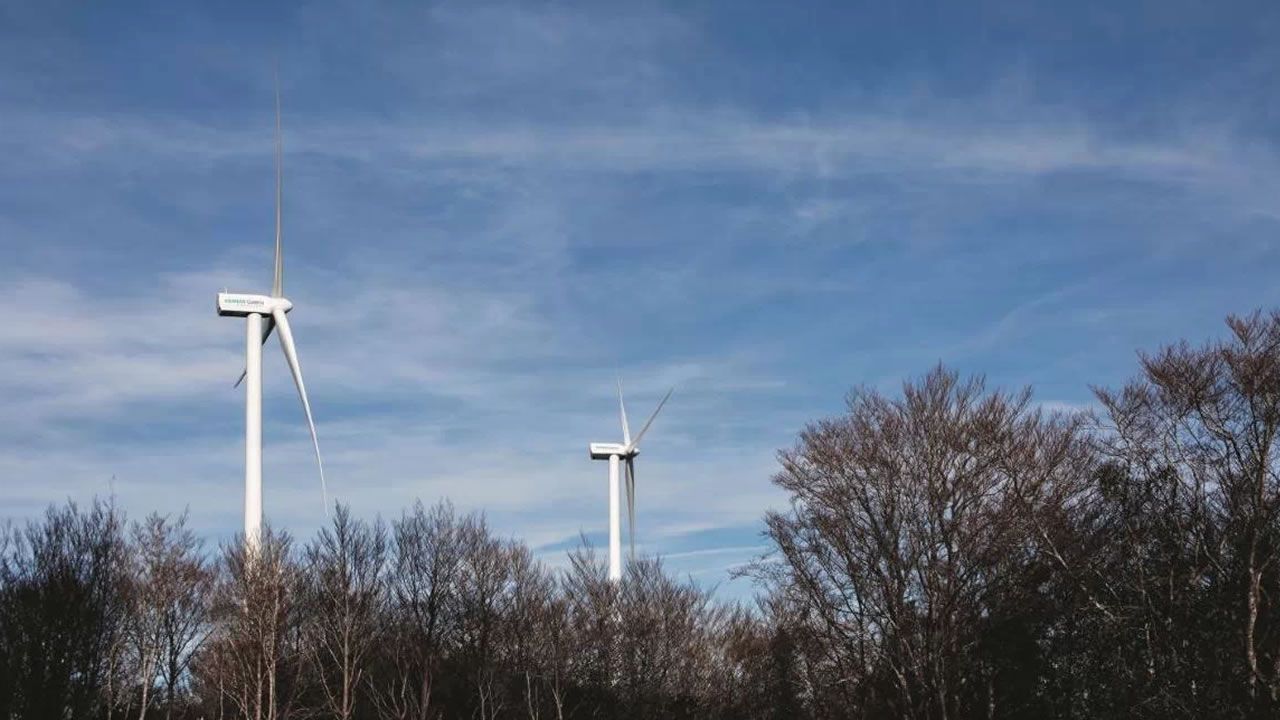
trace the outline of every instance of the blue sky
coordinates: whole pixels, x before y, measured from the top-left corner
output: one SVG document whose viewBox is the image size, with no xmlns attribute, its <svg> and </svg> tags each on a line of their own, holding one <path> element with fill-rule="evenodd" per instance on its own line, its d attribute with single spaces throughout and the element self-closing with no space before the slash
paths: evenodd
<svg viewBox="0 0 1280 720">
<path fill-rule="evenodd" d="M 504 3 L 96 4 L 0 0 L 0 398 L 0 513 L 29 518 L 47 503 L 111 492 L 130 512 L 190 510 L 192 522 L 214 542 L 240 525 L 243 394 L 230 389 L 243 359 L 243 324 L 213 315 L 217 289 L 268 290 L 272 233 L 272 65 L 278 61 L 284 106 L 286 289 L 334 495 L 364 516 L 393 515 L 416 498 L 485 510 L 499 532 L 524 538 L 554 564 L 581 533 L 600 540 L 606 525 L 605 465 L 587 460 L 586 442 L 617 439 L 613 378 L 621 374 L 636 424 L 671 385 L 677 389 L 639 459 L 639 546 L 730 596 L 749 591 L 726 573 L 760 550 L 760 516 L 786 500 L 769 482 L 775 459 L 806 421 L 837 413 L 855 384 L 892 391 L 940 361 L 1008 388 L 1031 384 L 1048 407 L 1087 407 L 1091 384 L 1116 385 L 1135 371 L 1135 351 L 1176 339 L 1220 336 L 1225 314 L 1277 305 L 1280 214 L 1280 7 L 1273 3 Z M 276 341 L 266 357 L 265 504 L 271 521 L 307 536 L 323 519 L 307 436 Z"/>
</svg>

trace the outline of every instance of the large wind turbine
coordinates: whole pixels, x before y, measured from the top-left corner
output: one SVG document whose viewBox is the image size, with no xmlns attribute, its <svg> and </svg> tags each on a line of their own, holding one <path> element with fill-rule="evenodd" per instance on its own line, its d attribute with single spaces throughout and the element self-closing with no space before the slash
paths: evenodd
<svg viewBox="0 0 1280 720">
<path fill-rule="evenodd" d="M 313 444 L 319 469 L 323 500 L 327 511 L 327 490 L 315 427 L 287 315 L 294 304 L 283 295 L 282 226 L 281 219 L 282 191 L 282 150 L 279 91 L 277 86 L 275 101 L 276 118 L 275 137 L 275 158 L 276 172 L 274 276 L 271 294 L 267 295 L 221 292 L 217 294 L 217 311 L 219 316 L 246 317 L 246 365 L 236 386 L 244 382 L 246 388 L 244 533 L 247 547 L 254 553 L 258 549 L 262 520 L 262 348 L 274 329 L 278 328 L 280 343 L 300 397 Z"/>
<path fill-rule="evenodd" d="M 625 461 L 627 503 L 630 540 L 630 554 L 634 559 L 635 513 L 635 484 L 634 461 L 639 451 L 639 443 L 672 393 L 673 389 L 668 391 L 634 439 L 631 436 L 620 381 L 618 387 L 619 410 L 623 434 L 623 443 L 589 443 L 589 452 L 592 460 L 609 460 L 609 508 L 610 520 L 609 553 L 609 579 L 614 582 L 620 581 L 622 576 L 621 561 L 619 465 Z"/>
</svg>

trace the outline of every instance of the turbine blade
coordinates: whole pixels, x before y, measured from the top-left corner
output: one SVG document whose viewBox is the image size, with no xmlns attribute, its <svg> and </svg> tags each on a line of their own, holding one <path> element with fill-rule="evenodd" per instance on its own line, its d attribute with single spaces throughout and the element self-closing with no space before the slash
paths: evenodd
<svg viewBox="0 0 1280 720">
<path fill-rule="evenodd" d="M 279 336 L 282 347 L 302 403 L 316 456 L 319 471 L 322 490 L 322 495 L 326 516 L 328 511 L 327 485 L 315 427 L 291 331 L 285 312 L 279 308 L 272 312 L 276 323 L 279 327 Z"/>
<path fill-rule="evenodd" d="M 279 81 L 277 70 L 275 85 L 275 112 L 276 116 L 275 141 L 276 187 L 275 210 L 275 244 L 274 271 L 272 293 L 272 297 L 283 297 L 282 219 L 282 143 Z"/>
<path fill-rule="evenodd" d="M 628 443 L 628 446 L 633 449 L 637 446 L 644 435 L 673 392 L 674 388 L 668 391 L 632 442 Z"/>
<path fill-rule="evenodd" d="M 628 521 L 630 548 L 630 556 L 633 561 L 635 557 L 635 492 L 634 459 L 629 456 L 626 461 L 626 485 L 628 512 Z"/>
<path fill-rule="evenodd" d="M 274 328 L 274 318 L 270 316 L 264 318 L 262 340 L 264 346 Z M 247 376 L 247 368 L 245 368 L 232 388 L 238 388 Z"/>
<path fill-rule="evenodd" d="M 625 445 L 629 445 L 631 441 L 628 420 L 623 400 L 622 385 L 619 377 L 617 383 L 621 423 L 623 431 Z"/>
</svg>

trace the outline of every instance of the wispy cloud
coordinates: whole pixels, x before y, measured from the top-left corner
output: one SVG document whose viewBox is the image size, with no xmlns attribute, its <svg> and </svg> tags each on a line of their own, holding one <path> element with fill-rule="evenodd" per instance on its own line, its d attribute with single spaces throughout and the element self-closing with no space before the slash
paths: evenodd
<svg viewBox="0 0 1280 720">
<path fill-rule="evenodd" d="M 941 360 L 988 376 L 993 385 L 1035 384 L 1046 408 L 1088 405 L 1088 383 L 1117 382 L 1131 369 L 1133 348 L 1215 332 L 1220 315 L 1280 300 L 1267 269 L 1276 263 L 1280 153 L 1256 103 L 1210 88 L 1212 77 L 1258 78 L 1276 52 L 1245 33 L 1203 74 L 1143 35 L 1091 48 L 1102 65 L 1064 68 L 1056 34 L 1016 48 L 967 45 L 982 32 L 927 33 L 870 10 L 817 22 L 769 9 L 780 31 L 760 42 L 754 10 L 457 3 L 377 8 L 355 2 L 302 6 L 253 24 L 280 30 L 271 36 L 197 9 L 188 28 L 111 33 L 111 22 L 149 23 L 127 12 L 72 24 L 73 8 L 21 9 L 0 37 L 0 120 L 0 245 L 9 261 L 0 274 L 0 400 L 12 421 L 0 429 L 0 502 L 17 517 L 48 501 L 106 492 L 110 475 L 129 510 L 192 508 L 193 521 L 212 535 L 235 530 L 240 510 L 242 396 L 229 387 L 242 364 L 243 325 L 213 316 L 217 288 L 263 289 L 269 270 L 272 201 L 270 55 L 281 54 L 285 101 L 287 290 L 298 306 L 292 317 L 336 495 L 367 516 L 442 497 L 489 512 L 495 527 L 549 549 L 604 531 L 605 468 L 586 459 L 585 443 L 617 436 L 612 383 L 621 374 L 635 415 L 677 387 L 640 460 L 640 543 L 710 583 L 750 556 L 762 511 L 785 500 L 769 482 L 778 449 L 808 420 L 840 411 L 845 390 L 863 382 L 889 390 Z M 274 521 L 303 532 L 322 521 L 310 450 L 290 382 L 274 346 L 267 348 L 267 507 Z M 1013 23 L 1020 36 L 1078 20 L 1061 9 L 952 18 L 957 25 Z M 1158 55 L 1165 86 L 1131 74 L 1117 44 Z M 1179 8 L 1168 22 L 1224 22 Z"/>
<path fill-rule="evenodd" d="M 938 117 L 938 107 L 919 100 L 919 117 L 905 117 L 894 108 L 764 119 L 722 108 L 663 104 L 631 117 L 608 122 L 509 121 L 479 116 L 472 122 L 422 120 L 409 123 L 372 116 L 345 116 L 340 125 L 310 112 L 291 116 L 286 139 L 290 152 L 359 162 L 388 163 L 387 171 L 402 171 L 405 160 L 422 161 L 421 171 L 449 174 L 457 163 L 482 163 L 490 172 L 532 167 L 540 172 L 680 172 L 755 171 L 822 179 L 879 171 L 936 173 L 973 179 L 1046 175 L 1059 172 L 1114 171 L 1131 177 L 1171 183 L 1212 184 L 1227 178 L 1273 177 L 1275 169 L 1273 153 L 1258 154 L 1252 143 L 1217 124 L 1190 125 L 1155 138 L 1117 137 L 1087 120 L 1044 118 L 1032 104 L 1018 121 L 993 122 L 990 116 Z M 3 120 L 10 148 L 35 161 L 83 166 L 106 154 L 135 164 L 208 162 L 259 161 L 270 148 L 271 136 L 241 115 L 232 125 L 211 117 L 196 121 L 179 116 L 77 115 L 15 109 Z"/>
</svg>

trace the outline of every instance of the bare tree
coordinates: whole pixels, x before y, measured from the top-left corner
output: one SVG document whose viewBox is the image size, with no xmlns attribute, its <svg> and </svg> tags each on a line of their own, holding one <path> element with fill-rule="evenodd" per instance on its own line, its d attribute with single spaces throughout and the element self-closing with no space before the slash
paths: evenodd
<svg viewBox="0 0 1280 720">
<path fill-rule="evenodd" d="M 724 613 L 713 607 L 708 593 L 690 582 L 679 582 L 666 573 L 660 559 L 638 558 L 629 562 L 620 588 L 619 661 L 618 668 L 620 699 L 627 715 L 633 717 L 696 717 L 708 711 L 714 690 L 714 664 L 721 660 L 715 653 L 716 637 L 725 618 Z"/>
<path fill-rule="evenodd" d="M 199 667 L 201 673 L 200 686 L 218 698 L 217 706 L 229 708 L 234 716 L 254 720 L 274 720 L 288 718 L 293 714 L 295 694 L 301 669 L 296 628 L 298 617 L 295 604 L 298 582 L 298 569 L 292 557 L 290 536 L 267 528 L 262 533 L 258 550 L 251 551 L 240 541 L 223 549 L 220 573 L 214 596 L 214 609 L 217 628 L 207 642 Z"/>
<path fill-rule="evenodd" d="M 119 645 L 127 615 L 123 594 L 129 552 L 123 533 L 124 518 L 113 505 L 96 502 L 84 511 L 74 504 L 49 508 L 42 522 L 32 522 L 8 536 L 4 562 L 0 564 L 0 656 L 3 660 L 0 706 L 10 718 L 92 718 L 107 713 L 113 699 L 103 692 L 111 675 L 111 649 Z"/>
<path fill-rule="evenodd" d="M 330 528 L 324 528 L 305 551 L 302 602 L 305 608 L 304 641 L 312 676 L 319 687 L 324 715 L 347 720 L 355 716 L 373 652 L 386 639 L 384 623 L 388 545 L 386 532 L 380 521 L 371 525 L 352 519 L 347 506 L 337 505 Z"/>
<path fill-rule="evenodd" d="M 1236 706 L 1233 688 L 1243 687 L 1245 714 L 1274 712 L 1280 702 L 1280 574 L 1280 398 L 1280 312 L 1228 318 L 1229 338 L 1196 348 L 1183 342 L 1142 358 L 1142 376 L 1119 391 L 1097 390 L 1106 412 L 1098 446 L 1113 465 L 1100 479 L 1099 494 L 1107 512 L 1105 518 L 1132 550 L 1109 564 L 1123 571 L 1097 580 L 1099 595 L 1114 600 L 1118 624 L 1134 628 L 1143 640 L 1136 649 L 1146 676 L 1129 680 L 1143 700 L 1189 717 Z M 1218 647 L 1236 649 L 1223 656 Z"/>
<path fill-rule="evenodd" d="M 458 641 L 457 654 L 460 668 L 467 676 L 474 694 L 476 714 L 483 720 L 499 717 L 508 701 L 500 675 L 499 657 L 506 617 L 511 603 L 511 551 L 507 543 L 492 536 L 483 517 L 477 517 L 462 527 L 463 554 L 458 577 Z"/>
<path fill-rule="evenodd" d="M 561 591 L 566 603 L 567 621 L 572 645 L 575 649 L 569 673 L 576 688 L 575 697 L 567 714 L 572 717 L 581 712 L 589 717 L 615 717 L 618 710 L 616 700 L 619 660 L 619 644 L 620 596 L 618 586 L 607 579 L 607 559 L 584 539 L 578 547 L 569 553 L 570 566 L 561 578 Z"/>
<path fill-rule="evenodd" d="M 392 527 L 393 556 L 388 595 L 389 649 L 371 686 L 371 695 L 380 717 L 390 720 L 424 720 L 432 716 L 434 683 L 448 649 L 455 641 L 459 575 L 464 551 L 464 529 L 473 520 L 459 517 L 450 503 L 443 502 L 428 510 L 418 501 L 410 512 L 406 512 Z"/>
<path fill-rule="evenodd" d="M 1001 688 L 991 659 L 981 652 L 982 629 L 1000 612 L 993 604 L 1001 588 L 1018 581 L 1036 546 L 1028 516 L 1084 454 L 1075 419 L 1043 416 L 1029 408 L 1029 391 L 1014 395 L 986 391 L 981 380 L 960 381 L 956 374 L 938 368 L 918 383 L 907 383 L 900 401 L 864 389 L 851 394 L 848 415 L 809 426 L 794 449 L 780 454 L 783 468 L 774 481 L 792 495 L 792 511 L 767 515 L 768 534 L 776 545 L 776 556 L 757 564 L 757 575 L 788 593 L 823 635 L 833 684 L 851 707 L 866 701 L 880 684 L 888 683 L 885 711 L 906 718 L 946 718 L 972 714 L 977 707 L 996 706 Z"/>
<path fill-rule="evenodd" d="M 207 613 L 213 574 L 203 555 L 200 540 L 186 527 L 186 513 L 173 520 L 155 513 L 131 527 L 133 545 L 130 620 L 127 633 L 134 656 L 140 695 L 138 718 L 145 718 L 151 703 L 151 691 L 158 681 L 163 682 L 166 717 L 172 714 L 180 687 L 192 657 L 202 643 L 207 631 Z"/>
<path fill-rule="evenodd" d="M 549 705 L 555 708 L 555 716 L 560 717 L 562 712 L 558 699 L 562 691 L 564 660 L 566 651 L 563 606 L 555 601 L 555 579 L 533 557 L 526 546 L 509 544 L 507 553 L 509 582 L 508 587 L 509 601 L 505 604 L 503 643 L 499 660 L 505 672 L 517 680 L 518 690 L 523 700 L 523 713 L 531 720 L 538 720 Z"/>
</svg>

